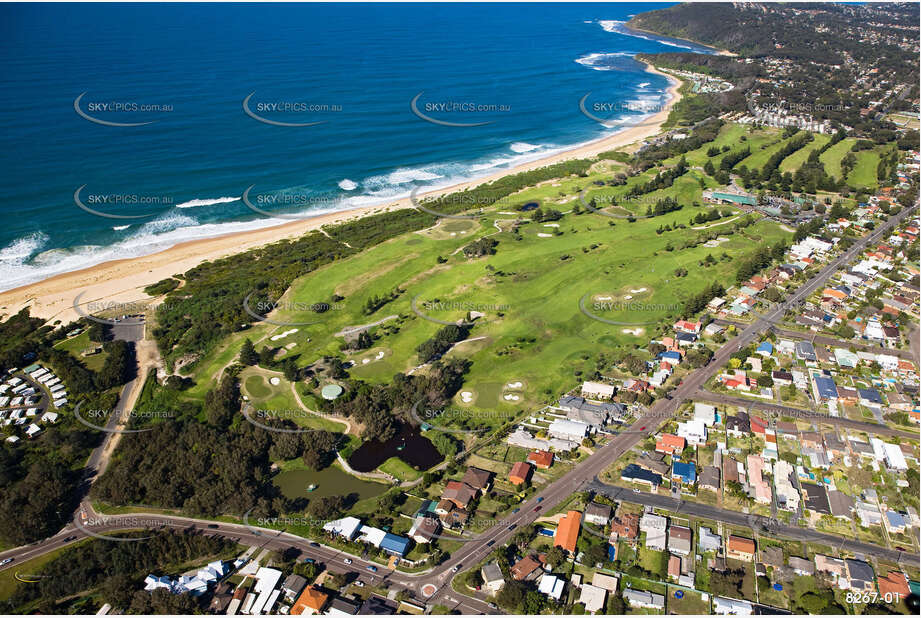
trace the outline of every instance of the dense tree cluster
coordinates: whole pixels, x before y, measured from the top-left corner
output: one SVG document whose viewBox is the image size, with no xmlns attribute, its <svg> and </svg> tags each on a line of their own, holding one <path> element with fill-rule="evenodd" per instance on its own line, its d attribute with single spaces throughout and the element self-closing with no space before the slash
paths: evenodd
<svg viewBox="0 0 921 618">
<path fill-rule="evenodd" d="M 163 589 L 152 594 L 141 589 L 143 580 L 147 574 L 193 561 L 211 559 L 215 556 L 225 555 L 234 549 L 235 543 L 224 538 L 183 531 L 156 530 L 142 533 L 126 534 L 124 538 L 145 536 L 150 538 L 135 541 L 93 540 L 72 547 L 40 568 L 38 581 L 17 587 L 11 596 L 0 604 L 0 609 L 9 614 L 30 613 L 57 614 L 66 613 L 67 603 L 75 600 L 68 598 L 89 591 L 98 592 L 100 599 L 99 605 L 106 601 L 116 608 L 132 614 L 184 614 L 201 613 L 199 602 L 189 595 L 175 595 Z"/>
</svg>

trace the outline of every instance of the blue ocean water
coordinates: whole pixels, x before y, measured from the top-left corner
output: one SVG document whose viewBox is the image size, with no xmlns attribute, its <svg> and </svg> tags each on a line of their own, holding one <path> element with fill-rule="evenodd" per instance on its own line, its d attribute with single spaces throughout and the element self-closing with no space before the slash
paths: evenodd
<svg viewBox="0 0 921 618">
<path fill-rule="evenodd" d="M 0 164 L 5 180 L 0 205 L 0 290 L 109 260 L 151 253 L 182 241 L 281 223 L 285 220 L 254 213 L 239 198 L 251 186 L 250 202 L 265 211 L 284 214 L 346 209 L 405 196 L 416 187 L 434 188 L 485 175 L 616 131 L 594 121 L 579 110 L 581 97 L 615 104 L 601 115 L 632 124 L 665 102 L 666 79 L 646 72 L 631 56 L 639 52 L 706 50 L 694 44 L 627 32 L 622 25 L 633 14 L 667 5 L 637 4 L 320 4 L 0 5 Z"/>
</svg>

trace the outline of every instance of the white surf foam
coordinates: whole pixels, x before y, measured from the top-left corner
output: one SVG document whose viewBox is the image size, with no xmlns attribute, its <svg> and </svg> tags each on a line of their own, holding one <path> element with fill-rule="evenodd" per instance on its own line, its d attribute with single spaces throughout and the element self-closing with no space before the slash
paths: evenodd
<svg viewBox="0 0 921 618">
<path fill-rule="evenodd" d="M 339 182 L 338 185 L 340 188 L 346 191 L 352 191 L 358 187 L 357 183 L 347 178 Z"/>
<path fill-rule="evenodd" d="M 510 145 L 510 148 L 513 152 L 521 154 L 522 153 L 530 152 L 539 148 L 541 146 L 523 142 L 515 142 Z"/>
<path fill-rule="evenodd" d="M 694 50 L 695 47 L 680 44 L 676 42 L 664 40 L 656 37 L 648 36 L 636 31 L 630 29 L 625 26 L 626 21 L 610 20 L 602 20 L 598 22 L 605 31 L 638 38 L 645 40 L 652 41 L 665 45 L 678 48 Z"/>
<path fill-rule="evenodd" d="M 240 200 L 240 197 L 219 197 L 221 198 L 205 199 L 195 199 L 185 202 L 176 205 L 176 208 L 191 208 L 200 207 L 232 202 Z"/>
<path fill-rule="evenodd" d="M 112 230 L 117 231 L 119 231 L 127 229 L 130 227 L 130 223 L 126 225 L 114 226 L 113 225 Z"/>
</svg>

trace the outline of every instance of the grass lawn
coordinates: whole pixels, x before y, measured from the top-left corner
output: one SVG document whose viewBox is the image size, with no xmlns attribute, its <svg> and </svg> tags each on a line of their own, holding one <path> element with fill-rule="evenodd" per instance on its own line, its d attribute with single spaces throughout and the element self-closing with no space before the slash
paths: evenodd
<svg viewBox="0 0 921 618">
<path fill-rule="evenodd" d="M 100 371 L 109 353 L 103 352 L 88 356 L 82 356 L 80 352 L 103 345 L 90 341 L 88 330 L 75 337 L 58 342 L 54 347 L 69 353 L 75 358 L 83 362 L 89 370 Z"/>
<path fill-rule="evenodd" d="M 789 172 L 793 173 L 806 162 L 811 152 L 821 148 L 830 141 L 831 136 L 823 134 L 814 134 L 814 140 L 799 150 L 790 155 L 783 160 L 779 167 L 781 173 Z"/>
<path fill-rule="evenodd" d="M 857 162 L 853 169 L 848 176 L 847 180 L 850 185 L 858 188 L 862 187 L 873 188 L 877 187 L 878 183 L 877 178 L 877 169 L 880 158 L 878 152 L 874 150 L 866 150 L 855 153 Z"/>
<path fill-rule="evenodd" d="M 423 472 L 416 470 L 402 460 L 396 457 L 390 457 L 377 469 L 383 472 L 391 475 L 403 481 L 411 481 L 420 478 L 423 474 Z"/>
<path fill-rule="evenodd" d="M 846 138 L 832 146 L 823 153 L 820 157 L 820 161 L 824 166 L 828 174 L 837 178 L 842 178 L 841 161 L 845 155 L 849 152 L 856 141 L 856 138 Z"/>
<path fill-rule="evenodd" d="M 710 601 L 703 601 L 701 594 L 669 585 L 666 597 L 666 614 L 693 615 L 710 615 Z M 677 591 L 681 591 L 681 598 L 679 599 L 674 596 Z"/>
</svg>

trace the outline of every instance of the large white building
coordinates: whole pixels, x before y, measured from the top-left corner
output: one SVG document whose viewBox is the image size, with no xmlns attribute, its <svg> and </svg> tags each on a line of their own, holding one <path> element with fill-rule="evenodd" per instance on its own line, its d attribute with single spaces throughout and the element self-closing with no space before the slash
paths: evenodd
<svg viewBox="0 0 921 618">
<path fill-rule="evenodd" d="M 589 433 L 589 427 L 586 423 L 564 419 L 555 419 L 550 425 L 548 429 L 548 433 L 551 437 L 570 441 L 581 442 Z"/>
<path fill-rule="evenodd" d="M 667 536 L 666 532 L 668 521 L 665 517 L 660 516 L 649 513 L 644 513 L 640 520 L 639 530 L 646 533 L 646 548 L 658 551 L 664 551 L 666 547 Z"/>
</svg>

